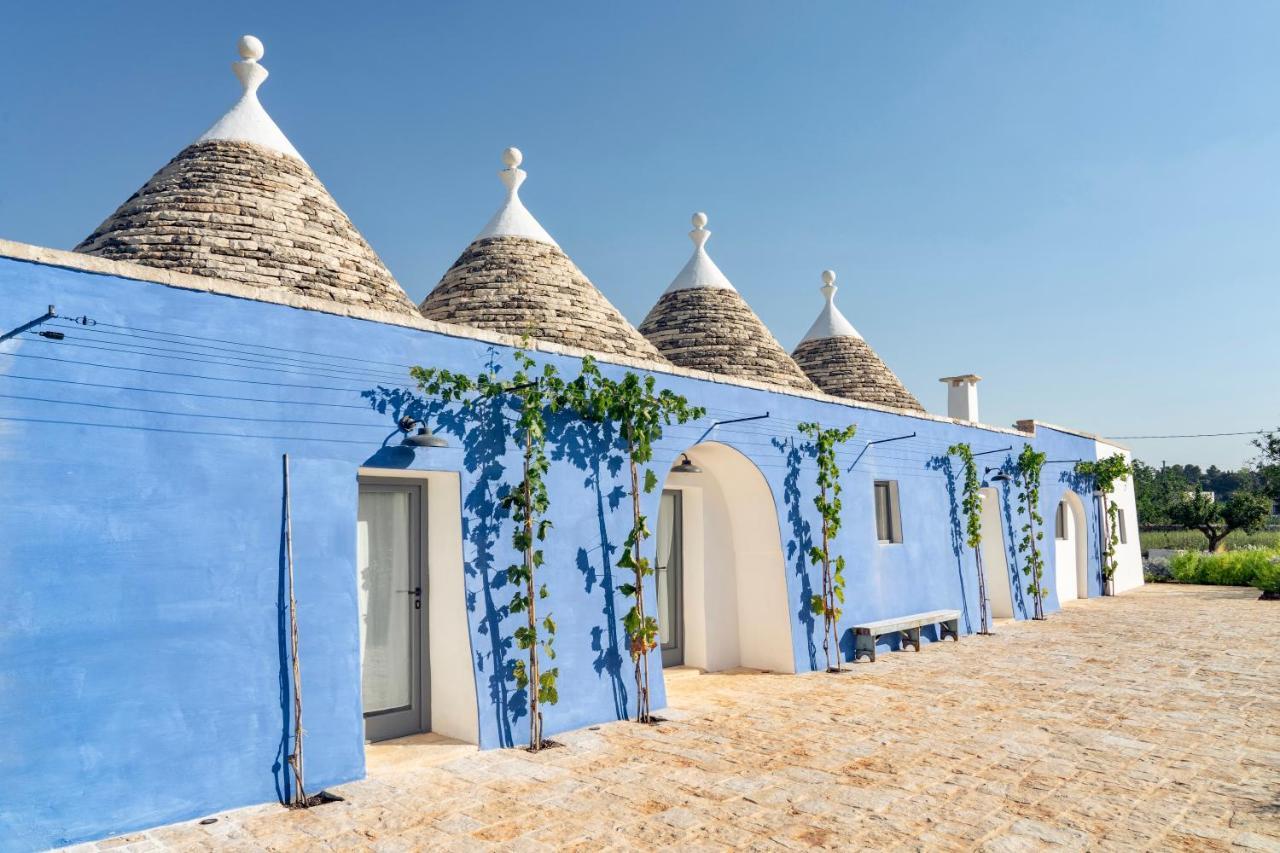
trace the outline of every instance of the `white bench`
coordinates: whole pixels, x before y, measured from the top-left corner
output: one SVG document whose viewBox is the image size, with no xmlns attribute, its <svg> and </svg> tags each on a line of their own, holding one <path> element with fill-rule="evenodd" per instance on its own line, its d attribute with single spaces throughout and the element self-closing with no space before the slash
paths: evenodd
<svg viewBox="0 0 1280 853">
<path fill-rule="evenodd" d="M 920 630 L 922 626 L 936 624 L 941 627 L 940 640 L 950 637 L 955 641 L 959 641 L 958 624 L 960 610 L 939 610 L 906 616 L 891 618 L 860 624 L 854 626 L 855 641 L 854 658 L 855 662 L 864 654 L 869 656 L 871 662 L 876 661 L 876 643 L 881 636 L 898 633 L 904 647 L 908 644 L 912 645 L 917 653 L 920 649 Z"/>
</svg>

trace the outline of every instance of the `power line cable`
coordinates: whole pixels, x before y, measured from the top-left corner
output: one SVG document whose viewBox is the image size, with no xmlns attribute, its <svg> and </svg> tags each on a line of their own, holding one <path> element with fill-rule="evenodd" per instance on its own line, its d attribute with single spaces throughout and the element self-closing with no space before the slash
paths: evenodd
<svg viewBox="0 0 1280 853">
<path fill-rule="evenodd" d="M 1118 435 L 1112 437 L 1118 440 L 1172 439 L 1189 438 L 1214 437 L 1257 435 L 1267 433 L 1266 428 L 1248 431 L 1193 434 L 1142 435 Z"/>
</svg>

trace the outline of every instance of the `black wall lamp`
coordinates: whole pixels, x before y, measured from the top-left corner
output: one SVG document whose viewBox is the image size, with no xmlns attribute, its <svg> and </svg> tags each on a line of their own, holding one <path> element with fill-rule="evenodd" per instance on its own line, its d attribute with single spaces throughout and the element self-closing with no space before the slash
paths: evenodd
<svg viewBox="0 0 1280 853">
<path fill-rule="evenodd" d="M 1012 482 L 1012 478 L 1009 474 L 998 468 L 987 467 L 984 473 L 984 486 L 997 482 L 1002 483 Z M 992 475 L 993 470 L 996 474 Z"/>
<path fill-rule="evenodd" d="M 692 463 L 687 454 L 681 454 L 682 461 L 670 469 L 671 473 L 692 474 L 700 474 L 704 469 Z"/>
<path fill-rule="evenodd" d="M 412 447 L 428 447 L 439 448 L 448 447 L 447 439 L 433 434 L 427 426 L 418 422 L 409 416 L 403 416 L 398 423 L 399 429 L 406 433 L 401 444 Z M 413 432 L 416 426 L 417 431 Z"/>
</svg>

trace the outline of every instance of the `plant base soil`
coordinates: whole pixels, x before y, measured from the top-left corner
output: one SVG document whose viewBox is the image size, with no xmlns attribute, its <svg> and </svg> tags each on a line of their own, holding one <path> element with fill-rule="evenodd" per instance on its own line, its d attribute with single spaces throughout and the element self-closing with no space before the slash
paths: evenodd
<svg viewBox="0 0 1280 853">
<path fill-rule="evenodd" d="M 550 749 L 559 748 L 563 747 L 565 744 L 549 739 L 544 739 L 541 743 L 539 748 L 535 750 L 532 745 L 524 747 L 524 750 L 531 753 L 535 753 Z"/>
<path fill-rule="evenodd" d="M 288 809 L 306 809 L 330 803 L 344 802 L 344 798 L 326 791 L 322 791 L 316 794 L 308 796 L 304 801 L 285 804 Z"/>
</svg>

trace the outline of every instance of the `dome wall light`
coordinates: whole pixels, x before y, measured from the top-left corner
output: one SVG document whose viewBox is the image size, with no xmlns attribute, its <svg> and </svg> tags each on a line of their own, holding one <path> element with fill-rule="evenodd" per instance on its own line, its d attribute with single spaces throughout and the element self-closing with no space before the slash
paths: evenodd
<svg viewBox="0 0 1280 853">
<path fill-rule="evenodd" d="M 690 474 L 699 474 L 703 472 L 702 468 L 692 463 L 687 454 L 681 454 L 681 462 L 670 469 L 671 473 Z"/>
<path fill-rule="evenodd" d="M 1009 474 L 998 468 L 987 467 L 984 473 L 984 485 L 988 485 L 991 483 L 1004 483 L 1011 482 L 1013 478 Z M 992 472 L 995 472 L 993 476 Z"/>
<path fill-rule="evenodd" d="M 415 421 L 412 417 L 403 416 L 398 423 L 399 428 L 406 433 L 401 443 L 405 446 L 418 447 L 444 448 L 449 446 L 448 440 L 440 436 L 434 435 L 425 425 Z"/>
</svg>

